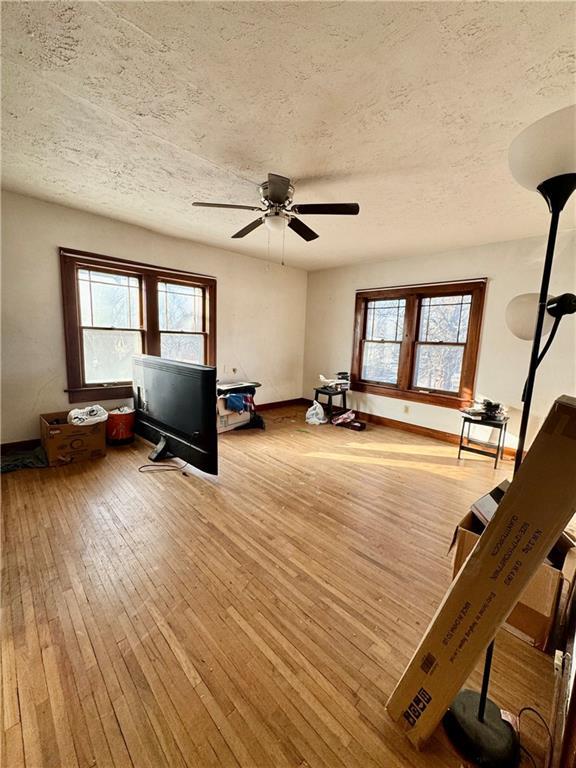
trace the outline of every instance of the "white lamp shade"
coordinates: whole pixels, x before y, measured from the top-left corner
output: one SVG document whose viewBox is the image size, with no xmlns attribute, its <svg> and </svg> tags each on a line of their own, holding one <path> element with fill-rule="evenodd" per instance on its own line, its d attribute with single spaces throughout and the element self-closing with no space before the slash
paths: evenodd
<svg viewBox="0 0 576 768">
<path fill-rule="evenodd" d="M 272 231 L 282 231 L 286 226 L 287 222 L 287 218 L 280 214 L 278 215 L 271 215 L 265 216 L 264 221 L 267 228 Z"/>
<path fill-rule="evenodd" d="M 533 340 L 538 312 L 539 297 L 539 293 L 526 293 L 517 296 L 511 300 L 507 306 L 505 316 L 508 327 L 513 334 L 518 338 L 524 340 Z M 545 312 L 542 336 L 547 335 L 550 331 L 554 322 L 553 317 Z M 548 300 L 552 297 L 548 295 Z"/>
<path fill-rule="evenodd" d="M 550 114 L 524 129 L 511 144 L 509 151 L 509 164 L 512 175 L 520 185 L 535 191 L 541 183 L 556 176 L 576 172 L 576 104 Z"/>
</svg>

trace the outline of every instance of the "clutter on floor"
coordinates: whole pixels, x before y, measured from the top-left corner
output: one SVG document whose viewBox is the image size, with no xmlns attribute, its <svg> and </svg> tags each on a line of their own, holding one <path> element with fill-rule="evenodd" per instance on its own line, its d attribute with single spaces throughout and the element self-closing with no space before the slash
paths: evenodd
<svg viewBox="0 0 576 768">
<path fill-rule="evenodd" d="M 40 468 L 47 467 L 48 463 L 44 449 L 40 447 L 31 450 L 14 452 L 15 453 L 2 454 L 0 472 L 7 473 L 21 469 L 34 468 Z"/>
<path fill-rule="evenodd" d="M 568 533 L 564 532 L 552 548 L 545 561 L 538 568 L 503 627 L 522 640 L 543 651 L 553 648 L 555 639 L 567 619 L 567 610 L 576 575 L 576 543 Z M 472 504 L 470 512 L 461 520 L 456 529 L 450 547 L 454 551 L 453 570 L 454 579 L 494 514 L 510 484 L 509 480 L 505 480 L 491 491 Z"/>
<path fill-rule="evenodd" d="M 339 372 L 334 379 L 326 378 L 323 374 L 319 374 L 320 386 L 315 388 L 315 401 L 320 402 L 320 394 L 327 398 L 327 416 L 328 420 L 332 420 L 334 413 L 333 398 L 337 396 L 341 397 L 341 411 L 347 411 L 346 393 L 350 388 L 349 374 L 345 372 Z"/>
<path fill-rule="evenodd" d="M 49 466 L 59 466 L 80 461 L 102 457 L 106 455 L 106 424 L 104 420 L 76 423 L 69 423 L 68 418 L 68 412 L 54 412 L 40 416 L 41 445 L 45 452 Z M 107 420 L 108 414 L 104 409 L 98 406 L 106 415 Z M 95 417 L 87 415 L 90 420 Z M 91 409 L 81 409 L 87 411 Z"/>
<path fill-rule="evenodd" d="M 332 419 L 332 424 L 336 426 L 358 431 L 362 431 L 366 429 L 366 424 L 356 418 L 356 415 L 354 411 L 350 410 L 342 413 Z"/>
<path fill-rule="evenodd" d="M 93 405 L 80 409 L 74 409 L 70 410 L 67 416 L 67 422 L 71 424 L 81 425 L 79 424 L 90 425 L 105 421 L 108 419 L 108 413 L 101 405 Z"/>
<path fill-rule="evenodd" d="M 108 418 L 106 424 L 106 437 L 108 444 L 115 445 L 124 445 L 132 443 L 136 436 L 134 431 L 136 414 L 135 409 L 127 406 L 121 406 L 108 412 Z"/>
<path fill-rule="evenodd" d="M 306 419 L 307 423 L 317 425 L 329 422 L 335 426 L 350 429 L 356 431 L 362 431 L 366 429 L 366 423 L 356 418 L 355 411 L 348 410 L 346 394 L 350 387 L 350 374 L 345 371 L 336 372 L 336 378 L 330 379 L 319 373 L 320 386 L 315 389 L 315 399 L 312 407 L 308 410 Z M 333 397 L 341 396 L 341 407 L 333 406 Z M 327 402 L 323 404 L 319 403 L 321 394 L 327 398 Z M 325 415 L 323 405 L 328 408 Z M 320 417 L 318 407 L 323 410 Z"/>
<path fill-rule="evenodd" d="M 314 400 L 312 404 L 308 409 L 306 413 L 305 419 L 307 424 L 315 426 L 327 423 L 328 420 L 325 415 L 324 410 L 322 406 L 318 401 Z"/>
<path fill-rule="evenodd" d="M 233 430 L 254 428 L 265 429 L 265 423 L 261 416 L 256 411 L 254 400 L 256 389 L 262 385 L 258 382 L 218 382 L 217 389 L 217 404 L 218 432 L 223 433 Z"/>
<path fill-rule="evenodd" d="M 575 512 L 576 486 L 576 398 L 563 396 L 555 402 L 491 521 L 451 585 L 386 707 L 391 717 L 404 731 L 415 746 L 420 747 L 432 734 L 498 629 L 504 622 Z"/>
</svg>

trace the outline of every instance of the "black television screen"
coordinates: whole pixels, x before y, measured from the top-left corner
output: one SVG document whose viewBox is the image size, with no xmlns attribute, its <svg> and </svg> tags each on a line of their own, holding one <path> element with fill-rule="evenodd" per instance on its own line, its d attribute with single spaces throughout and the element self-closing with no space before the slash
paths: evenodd
<svg viewBox="0 0 576 768">
<path fill-rule="evenodd" d="M 152 461 L 172 455 L 207 473 L 218 474 L 218 444 L 216 406 L 216 368 L 207 366 L 169 360 L 149 355 L 142 355 L 133 357 L 133 385 L 134 407 L 136 411 L 136 433 L 157 445 L 150 455 Z"/>
</svg>

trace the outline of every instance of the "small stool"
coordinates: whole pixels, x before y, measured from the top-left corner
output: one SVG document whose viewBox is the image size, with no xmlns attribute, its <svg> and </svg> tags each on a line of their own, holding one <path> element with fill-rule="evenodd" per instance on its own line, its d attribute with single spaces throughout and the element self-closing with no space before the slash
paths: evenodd
<svg viewBox="0 0 576 768">
<path fill-rule="evenodd" d="M 496 469 L 498 465 L 498 460 L 503 456 L 505 444 L 507 424 L 509 417 L 501 419 L 485 419 L 479 420 L 463 415 L 462 427 L 458 455 L 459 460 L 461 457 L 461 452 L 464 451 L 484 455 L 495 459 L 494 468 Z M 470 429 L 472 425 L 486 426 L 498 430 L 498 442 L 494 443 L 480 440 L 470 436 Z M 467 435 L 464 434 L 466 425 L 467 425 Z"/>
<path fill-rule="evenodd" d="M 346 389 L 338 390 L 325 387 L 320 387 L 315 389 L 315 400 L 320 402 L 319 394 L 327 397 L 327 416 L 328 420 L 331 420 L 333 415 L 333 407 L 332 398 L 339 395 L 342 399 L 342 408 L 347 411 L 346 396 Z"/>
</svg>

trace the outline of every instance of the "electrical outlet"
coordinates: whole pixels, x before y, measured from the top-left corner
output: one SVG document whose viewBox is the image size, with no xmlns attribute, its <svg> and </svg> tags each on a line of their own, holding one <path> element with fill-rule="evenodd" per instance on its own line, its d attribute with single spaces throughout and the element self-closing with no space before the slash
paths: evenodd
<svg viewBox="0 0 576 768">
<path fill-rule="evenodd" d="M 404 405 L 403 410 L 404 414 L 408 414 L 410 411 L 410 407 L 408 405 Z"/>
</svg>

